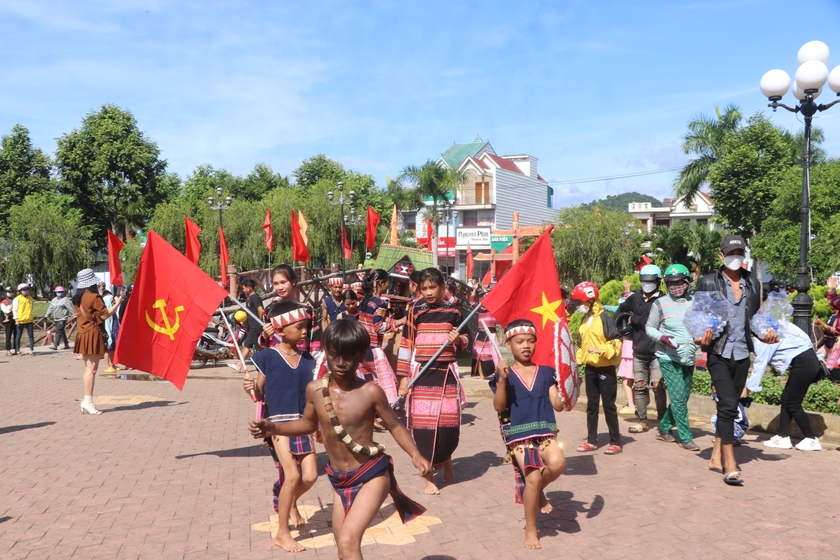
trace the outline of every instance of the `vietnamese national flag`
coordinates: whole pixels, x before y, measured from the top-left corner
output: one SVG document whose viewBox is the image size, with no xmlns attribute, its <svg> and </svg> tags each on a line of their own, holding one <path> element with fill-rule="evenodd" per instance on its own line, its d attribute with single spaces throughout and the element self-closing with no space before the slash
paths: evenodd
<svg viewBox="0 0 840 560">
<path fill-rule="evenodd" d="M 271 209 L 269 208 L 266 215 L 263 226 L 265 233 L 266 238 L 265 241 L 267 248 L 270 253 L 274 253 L 273 239 L 273 235 L 271 225 Z"/>
<path fill-rule="evenodd" d="M 108 232 L 108 247 L 109 269 L 112 286 L 122 286 L 123 284 L 121 265 L 119 258 L 119 254 L 125 244 L 109 229 Z"/>
<path fill-rule="evenodd" d="M 474 258 L 471 249 L 469 241 L 468 241 L 466 261 L 466 275 L 467 279 L 473 278 L 474 262 Z"/>
<path fill-rule="evenodd" d="M 372 251 L 375 249 L 376 229 L 382 220 L 380 216 L 369 204 L 367 211 L 366 238 L 366 247 Z"/>
<path fill-rule="evenodd" d="M 221 224 L 219 228 L 220 252 L 221 278 L 223 286 L 229 287 L 229 283 L 227 271 L 227 267 L 229 262 L 229 254 L 225 236 Z"/>
<path fill-rule="evenodd" d="M 133 291 L 122 319 L 115 357 L 119 363 L 168 380 L 180 390 L 183 388 L 197 344 L 210 318 L 227 294 L 226 290 L 153 231 L 149 231 L 147 242 L 138 267 Z"/>
<path fill-rule="evenodd" d="M 348 239 L 346 229 L 342 226 L 343 243 L 344 259 L 348 260 L 352 259 L 352 251 Z"/>
<path fill-rule="evenodd" d="M 555 367 L 558 377 L 558 384 L 565 411 L 573 408 L 579 395 L 580 383 L 571 337 L 559 285 L 550 234 L 554 226 L 550 226 L 513 266 L 491 291 L 483 298 L 482 303 L 496 318 L 504 326 L 517 319 L 528 319 L 535 324 L 537 331 L 537 343 L 533 358 L 533 363 Z"/>
<path fill-rule="evenodd" d="M 301 229 L 294 211 L 295 210 L 291 210 L 292 257 L 293 261 L 308 262 L 310 259 L 310 255 L 306 244 L 303 238 Z"/>
<path fill-rule="evenodd" d="M 201 245 L 198 239 L 198 234 L 202 229 L 189 218 L 189 217 L 185 215 L 186 245 L 186 258 L 196 265 L 198 265 Z"/>
</svg>

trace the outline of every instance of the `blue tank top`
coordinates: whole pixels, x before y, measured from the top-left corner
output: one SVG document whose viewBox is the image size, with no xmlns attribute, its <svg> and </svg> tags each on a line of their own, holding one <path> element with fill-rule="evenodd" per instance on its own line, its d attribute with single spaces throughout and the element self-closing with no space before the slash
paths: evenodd
<svg viewBox="0 0 840 560">
<path fill-rule="evenodd" d="M 314 377 L 315 359 L 307 352 L 302 352 L 296 368 L 292 368 L 287 360 L 277 348 L 270 348 L 253 356 L 252 361 L 265 377 L 264 392 L 264 398 L 268 411 L 268 419 L 273 422 L 281 422 L 294 420 L 300 418 L 306 405 L 306 388 L 308 384 Z"/>
<path fill-rule="evenodd" d="M 345 306 L 343 301 L 336 303 L 332 296 L 328 295 L 324 300 L 329 318 L 330 322 L 334 322 L 336 319 L 338 314 L 345 311 Z"/>
</svg>

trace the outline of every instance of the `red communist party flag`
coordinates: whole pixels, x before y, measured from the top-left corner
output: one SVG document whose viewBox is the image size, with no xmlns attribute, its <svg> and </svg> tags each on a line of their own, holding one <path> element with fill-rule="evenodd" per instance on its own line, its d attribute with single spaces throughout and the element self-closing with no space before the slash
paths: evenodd
<svg viewBox="0 0 840 560">
<path fill-rule="evenodd" d="M 549 227 L 515 264 L 482 301 L 483 305 L 504 325 L 518 319 L 529 319 L 535 324 L 537 331 L 537 342 L 533 360 L 536 364 L 553 366 L 558 373 L 558 387 L 566 410 L 571 410 L 577 400 L 580 382 L 567 319 L 560 290 L 550 236 L 553 225 Z"/>
<path fill-rule="evenodd" d="M 147 242 L 138 267 L 134 288 L 123 317 L 116 348 L 115 362 L 168 380 L 180 390 L 183 388 L 197 344 L 210 318 L 227 294 L 226 290 L 153 231 L 149 231 Z"/>
<path fill-rule="evenodd" d="M 466 275 L 467 279 L 473 278 L 474 262 L 474 258 L 471 249 L 469 241 L 468 240 L 466 267 Z"/>
<path fill-rule="evenodd" d="M 380 215 L 370 206 L 368 206 L 367 213 L 366 236 L 366 247 L 372 251 L 375 249 L 376 229 L 381 221 Z"/>
<path fill-rule="evenodd" d="M 219 228 L 220 251 L 221 280 L 224 287 L 229 287 L 229 283 L 227 271 L 227 267 L 229 262 L 229 254 L 225 236 L 221 224 Z"/>
<path fill-rule="evenodd" d="M 198 265 L 201 245 L 198 239 L 198 234 L 202 229 L 189 218 L 189 217 L 185 215 L 186 247 L 186 258 L 196 265 Z"/>
<path fill-rule="evenodd" d="M 292 257 L 294 261 L 307 262 L 310 260 L 310 255 L 302 234 L 301 228 L 296 216 L 294 210 L 291 210 L 292 248 Z"/>
<path fill-rule="evenodd" d="M 269 208 L 266 215 L 263 226 L 265 233 L 266 238 L 265 241 L 267 248 L 270 253 L 274 253 L 273 236 L 271 225 L 271 209 Z"/>
<path fill-rule="evenodd" d="M 119 258 L 119 254 L 125 244 L 109 229 L 108 232 L 108 247 L 109 269 L 111 284 L 114 286 L 122 286 L 123 284 L 121 265 Z"/>
<path fill-rule="evenodd" d="M 352 259 L 352 251 L 348 239 L 346 229 L 342 225 L 343 247 L 344 255 L 344 259 L 347 260 Z"/>
</svg>

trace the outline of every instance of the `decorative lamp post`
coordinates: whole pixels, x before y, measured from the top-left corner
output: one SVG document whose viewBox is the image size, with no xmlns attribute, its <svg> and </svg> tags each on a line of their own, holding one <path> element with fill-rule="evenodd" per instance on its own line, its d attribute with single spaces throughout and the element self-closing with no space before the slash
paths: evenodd
<svg viewBox="0 0 840 560">
<path fill-rule="evenodd" d="M 362 224 L 362 217 L 356 214 L 355 208 L 351 206 L 349 218 L 346 214 L 344 217 L 344 221 L 345 225 L 350 227 L 350 242 L 351 254 L 354 248 L 354 238 L 355 226 Z"/>
<path fill-rule="evenodd" d="M 453 202 L 449 202 L 447 198 L 446 210 L 444 214 L 444 220 L 446 224 L 446 240 L 445 244 L 446 254 L 445 264 L 447 277 L 450 273 L 449 269 L 450 263 L 449 257 L 450 239 L 450 225 L 455 217 L 457 219 L 457 211 L 452 211 Z"/>
<path fill-rule="evenodd" d="M 792 91 L 799 104 L 791 106 L 779 102 L 792 86 L 789 75 L 784 70 L 776 69 L 766 72 L 760 81 L 760 89 L 770 102 L 768 106 L 775 112 L 779 106 L 793 113 L 802 113 L 805 123 L 803 158 L 803 180 L 800 215 L 801 222 L 799 267 L 795 287 L 798 292 L 793 301 L 793 322 L 805 332 L 811 333 L 811 310 L 814 304 L 808 293 L 810 286 L 807 261 L 810 239 L 810 182 L 811 136 L 812 118 L 817 111 L 823 112 L 838 103 L 840 98 L 827 104 L 816 105 L 815 101 L 820 95 L 827 80 L 830 88 L 840 97 L 840 66 L 835 67 L 829 74 L 826 64 L 829 58 L 829 49 L 826 44 L 820 41 L 810 41 L 801 47 L 797 56 L 799 66 L 795 74 Z"/>
<path fill-rule="evenodd" d="M 327 194 L 328 199 L 330 204 L 335 205 L 340 205 L 340 215 L 342 219 L 340 221 L 340 231 L 341 237 L 339 245 L 340 245 L 340 249 L 342 268 L 342 273 L 346 272 L 346 265 L 344 255 L 344 248 L 343 244 L 344 240 L 344 206 L 346 201 L 351 207 L 351 213 L 352 211 L 352 204 L 354 204 L 356 199 L 356 191 L 350 190 L 348 194 L 348 199 L 344 199 L 344 182 L 338 182 L 337 186 L 339 193 L 339 199 L 334 201 L 334 192 L 330 190 Z"/>
<path fill-rule="evenodd" d="M 216 190 L 218 198 L 218 202 L 216 202 L 213 196 L 210 196 L 206 199 L 211 210 L 218 210 L 219 214 L 219 225 L 222 226 L 223 222 L 223 211 L 228 210 L 232 202 L 232 198 L 229 196 L 222 200 L 223 189 L 219 186 Z"/>
</svg>

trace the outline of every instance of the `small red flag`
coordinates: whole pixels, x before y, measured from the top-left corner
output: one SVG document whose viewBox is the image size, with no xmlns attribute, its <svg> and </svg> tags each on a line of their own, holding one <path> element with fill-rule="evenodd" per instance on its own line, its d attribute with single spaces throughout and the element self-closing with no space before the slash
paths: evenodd
<svg viewBox="0 0 840 560">
<path fill-rule="evenodd" d="M 434 240 L 433 231 L 433 226 L 430 217 L 427 217 L 426 221 L 427 237 L 427 246 L 429 250 L 433 250 L 437 253 L 436 248 L 433 248 L 433 238 Z"/>
<path fill-rule="evenodd" d="M 225 290 L 156 233 L 150 230 L 138 268 L 134 288 L 121 323 L 121 334 L 118 338 L 115 359 L 119 363 L 168 380 L 180 390 L 183 388 L 197 344 L 210 318 L 227 294 Z"/>
<path fill-rule="evenodd" d="M 482 301 L 485 307 L 504 325 L 518 319 L 529 319 L 535 324 L 537 331 L 537 343 L 532 362 L 540 365 L 554 366 L 558 376 L 560 393 L 566 410 L 571 410 L 577 400 L 580 382 L 566 314 L 560 290 L 550 235 L 553 225 L 549 227 L 515 264 Z"/>
<path fill-rule="evenodd" d="M 201 245 L 198 239 L 198 234 L 202 229 L 189 218 L 189 217 L 185 215 L 186 245 L 186 258 L 196 265 L 198 265 Z"/>
<path fill-rule="evenodd" d="M 344 259 L 347 260 L 352 259 L 352 251 L 348 239 L 346 229 L 342 226 L 343 243 Z"/>
<path fill-rule="evenodd" d="M 381 221 L 380 215 L 370 206 L 368 206 L 367 213 L 366 238 L 366 247 L 372 251 L 375 249 L 376 229 Z"/>
<path fill-rule="evenodd" d="M 109 269 L 111 284 L 114 286 L 122 286 L 123 284 L 121 265 L 119 258 L 119 254 L 125 244 L 109 229 L 108 232 L 108 247 Z"/>
<path fill-rule="evenodd" d="M 292 258 L 294 261 L 307 262 L 310 260 L 310 255 L 306 244 L 303 238 L 300 226 L 294 211 L 295 210 L 291 210 L 292 248 Z"/>
<path fill-rule="evenodd" d="M 269 208 L 266 215 L 263 226 L 265 233 L 266 238 L 265 241 L 267 248 L 270 253 L 274 253 L 273 240 L 273 235 L 271 227 L 271 209 Z"/>
<path fill-rule="evenodd" d="M 229 262 L 229 254 L 226 240 L 221 224 L 219 228 L 220 252 L 221 278 L 223 286 L 229 287 L 229 283 L 227 271 L 227 266 Z"/>
<path fill-rule="evenodd" d="M 467 279 L 473 278 L 474 262 L 474 258 L 471 249 L 469 241 L 468 240 L 466 263 L 466 275 Z"/>
</svg>

